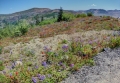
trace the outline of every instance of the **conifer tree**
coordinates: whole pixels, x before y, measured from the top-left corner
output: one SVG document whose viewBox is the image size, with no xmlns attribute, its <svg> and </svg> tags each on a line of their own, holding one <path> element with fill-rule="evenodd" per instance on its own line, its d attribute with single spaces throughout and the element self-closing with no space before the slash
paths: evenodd
<svg viewBox="0 0 120 83">
<path fill-rule="evenodd" d="M 58 17 L 57 22 L 63 21 L 62 20 L 63 10 L 61 6 L 59 10 Z"/>
</svg>

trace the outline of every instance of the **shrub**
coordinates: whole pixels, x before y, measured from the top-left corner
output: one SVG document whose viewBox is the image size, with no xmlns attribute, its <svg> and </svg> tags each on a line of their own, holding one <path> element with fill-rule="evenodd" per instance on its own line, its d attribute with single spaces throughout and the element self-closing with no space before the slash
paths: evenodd
<svg viewBox="0 0 120 83">
<path fill-rule="evenodd" d="M 49 19 L 41 21 L 39 25 L 44 25 L 51 24 L 56 22 L 56 19 Z"/>
<path fill-rule="evenodd" d="M 25 35 L 25 34 L 28 30 L 28 28 L 24 27 L 21 26 L 19 29 L 19 31 L 23 34 L 21 35 Z"/>
<path fill-rule="evenodd" d="M 15 37 L 21 36 L 23 34 L 19 31 L 15 31 L 14 34 Z"/>
<path fill-rule="evenodd" d="M 87 16 L 91 17 L 89 16 L 93 16 L 92 12 L 88 12 L 87 15 Z"/>
<path fill-rule="evenodd" d="M 75 18 L 74 14 L 70 13 L 65 13 L 64 11 L 62 19 L 64 21 L 70 21 L 74 19 Z"/>
<path fill-rule="evenodd" d="M 68 41 L 64 39 L 64 41 L 63 39 L 61 43 L 63 44 L 67 44 L 68 42 Z"/>
<path fill-rule="evenodd" d="M 87 15 L 83 13 L 82 14 L 78 14 L 77 13 L 76 18 L 82 17 L 86 17 Z"/>
<path fill-rule="evenodd" d="M 0 74 L 0 83 L 10 83 L 10 80 L 6 78 L 6 76 L 2 74 Z"/>
<path fill-rule="evenodd" d="M 118 37 L 114 38 L 112 38 L 109 44 L 109 45 L 111 48 L 118 47 L 120 46 L 120 38 Z"/>
<path fill-rule="evenodd" d="M 4 66 L 2 61 L 0 59 L 0 71 L 4 70 Z"/>
</svg>

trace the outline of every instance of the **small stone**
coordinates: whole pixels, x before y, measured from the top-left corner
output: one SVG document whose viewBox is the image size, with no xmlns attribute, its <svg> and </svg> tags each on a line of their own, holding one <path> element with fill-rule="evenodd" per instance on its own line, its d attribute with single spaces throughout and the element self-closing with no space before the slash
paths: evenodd
<svg viewBox="0 0 120 83">
<path fill-rule="evenodd" d="M 111 52 L 111 49 L 109 48 L 104 48 L 103 51 L 107 52 Z"/>
</svg>

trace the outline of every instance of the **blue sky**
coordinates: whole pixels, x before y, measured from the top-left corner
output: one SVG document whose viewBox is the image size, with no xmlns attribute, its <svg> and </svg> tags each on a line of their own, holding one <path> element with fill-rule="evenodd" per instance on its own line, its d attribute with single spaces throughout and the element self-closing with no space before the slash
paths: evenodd
<svg viewBox="0 0 120 83">
<path fill-rule="evenodd" d="M 120 10 L 120 0 L 0 0 L 0 14 L 8 14 L 20 11 L 26 10 L 34 7 L 41 8 L 46 8 L 55 9 L 59 9 L 61 7 L 65 10 L 85 10 L 93 8 L 96 9 L 101 9 L 112 10 L 116 9 Z"/>
</svg>

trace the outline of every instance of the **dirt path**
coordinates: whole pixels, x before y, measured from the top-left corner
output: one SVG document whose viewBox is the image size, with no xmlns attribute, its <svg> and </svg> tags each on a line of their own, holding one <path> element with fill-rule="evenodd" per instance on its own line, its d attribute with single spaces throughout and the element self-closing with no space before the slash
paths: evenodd
<svg viewBox="0 0 120 83">
<path fill-rule="evenodd" d="M 94 58 L 95 62 L 95 66 L 91 67 L 87 66 L 84 66 L 83 68 L 76 72 L 72 74 L 62 82 L 60 83 L 120 83 L 120 48 L 119 48 L 112 50 L 108 48 L 107 47 L 106 51 L 100 53 L 95 57 Z"/>
</svg>

